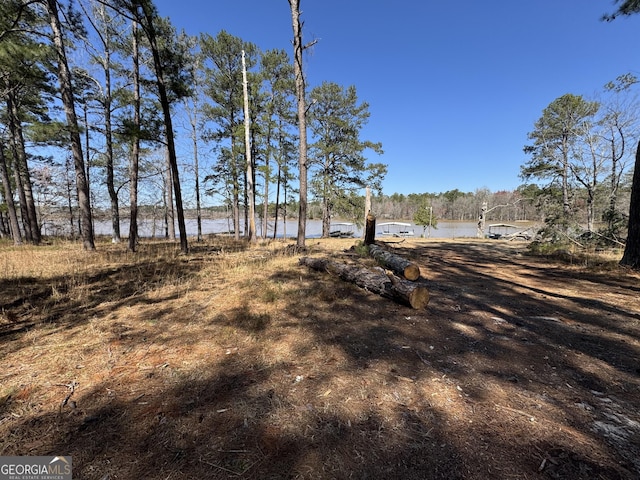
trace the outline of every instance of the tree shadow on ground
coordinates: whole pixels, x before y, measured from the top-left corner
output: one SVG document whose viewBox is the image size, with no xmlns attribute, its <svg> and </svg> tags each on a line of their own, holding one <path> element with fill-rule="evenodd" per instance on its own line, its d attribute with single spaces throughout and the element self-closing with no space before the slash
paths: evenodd
<svg viewBox="0 0 640 480">
<path fill-rule="evenodd" d="M 361 412 L 354 418 L 311 404 L 292 404 L 287 391 L 295 384 L 282 385 L 280 364 L 269 368 L 246 368 L 245 363 L 228 359 L 210 367 L 201 378 L 178 382 L 172 387 L 139 395 L 132 399 L 118 397 L 119 384 L 107 382 L 77 398 L 77 409 L 37 417 L 14 427 L 14 431 L 28 430 L 30 438 L 22 444 L 23 453 L 64 451 L 73 456 L 74 474 L 81 478 L 325 478 L 466 478 L 459 462 L 459 452 L 446 441 L 445 422 L 436 410 L 429 413 L 428 421 L 405 406 L 398 404 L 393 413 L 397 420 L 397 430 L 388 430 L 388 420 L 381 418 L 375 410 Z"/>
<path fill-rule="evenodd" d="M 426 311 L 410 310 L 321 273 L 294 267 L 279 271 L 270 278 L 284 289 L 277 314 L 259 311 L 252 298 L 223 314 L 194 319 L 201 331 L 174 328 L 161 333 L 114 326 L 111 331 L 124 350 L 142 345 L 196 345 L 210 335 L 217 350 L 226 341 L 217 337 L 232 328 L 244 334 L 242 346 L 212 352 L 196 366 L 166 361 L 114 364 L 110 376 L 72 397 L 74 404 L 12 422 L 1 454 L 72 454 L 76 476 L 87 479 L 144 478 L 339 478 L 465 479 L 510 478 L 633 479 L 640 474 L 635 425 L 639 411 L 638 326 L 628 320 L 639 308 L 602 297 L 559 292 L 573 279 L 551 265 L 555 280 L 541 266 L 484 248 L 437 245 L 407 249 L 405 253 L 419 259 L 433 298 Z M 91 288 L 103 288 L 119 302 L 145 302 L 149 299 L 124 296 L 108 284 L 111 273 L 100 273 Z M 594 292 L 607 282 L 624 290 L 627 282 L 589 277 Z M 99 299 L 76 305 L 87 315 L 97 314 Z M 199 264 L 193 261 L 178 269 L 183 276 L 196 272 Z M 158 296 L 156 307 L 162 307 L 170 299 Z M 20 332 L 7 337 L 19 341 Z M 12 443 L 12 433 L 21 439 Z"/>
<path fill-rule="evenodd" d="M 122 307 L 147 306 L 157 308 L 168 305 L 177 298 L 175 291 L 167 295 L 154 295 L 161 286 L 189 282 L 202 268 L 201 263 L 193 260 L 213 257 L 222 252 L 241 252 L 247 248 L 246 242 L 226 241 L 223 246 L 197 245 L 191 248 L 191 256 L 180 256 L 174 244 L 160 243 L 150 243 L 139 246 L 139 252 L 133 254 L 122 247 L 100 252 L 100 262 L 105 265 L 85 271 L 80 267 L 72 274 L 55 275 L 49 278 L 22 277 L 9 279 L 0 279 L 0 310 L 3 314 L 3 321 L 0 325 L 0 340 L 13 351 L 21 349 L 24 334 L 35 329 L 42 335 L 50 335 L 61 330 L 67 330 L 80 326 L 93 318 L 98 318 Z"/>
</svg>

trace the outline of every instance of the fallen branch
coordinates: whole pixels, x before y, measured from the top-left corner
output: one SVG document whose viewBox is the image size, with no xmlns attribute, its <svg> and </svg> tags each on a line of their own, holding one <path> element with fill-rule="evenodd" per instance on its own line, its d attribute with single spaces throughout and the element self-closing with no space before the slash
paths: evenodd
<svg viewBox="0 0 640 480">
<path fill-rule="evenodd" d="M 606 236 L 594 231 L 595 232 L 590 232 L 608 241 L 613 242 L 623 247 L 625 247 L 625 243 L 618 241 L 617 239 Z"/>
<path fill-rule="evenodd" d="M 75 392 L 76 387 L 80 384 L 79 383 L 75 381 L 73 381 L 68 384 L 56 384 L 56 386 L 60 386 L 68 388 L 70 391 L 63 401 L 61 403 L 59 408 L 59 412 L 61 413 L 63 408 L 68 404 L 71 397 Z"/>
<path fill-rule="evenodd" d="M 371 244 L 369 247 L 369 252 L 373 258 L 374 258 L 383 265 L 389 268 L 396 274 L 404 276 L 407 280 L 414 281 L 420 277 L 420 269 L 418 265 L 395 254 L 386 250 L 375 244 Z"/>
<path fill-rule="evenodd" d="M 526 412 L 505 406 L 497 404 L 495 404 L 496 407 L 513 413 L 519 414 L 528 418 L 530 422 L 534 422 L 536 418 L 532 415 Z"/>
<path fill-rule="evenodd" d="M 385 273 L 382 269 L 378 271 L 319 258 L 302 257 L 299 261 L 300 264 L 319 271 L 324 271 L 336 275 L 345 281 L 353 283 L 362 288 L 416 309 L 424 309 L 429 304 L 429 291 L 423 286 L 415 283 L 409 282 L 390 273 Z"/>
</svg>

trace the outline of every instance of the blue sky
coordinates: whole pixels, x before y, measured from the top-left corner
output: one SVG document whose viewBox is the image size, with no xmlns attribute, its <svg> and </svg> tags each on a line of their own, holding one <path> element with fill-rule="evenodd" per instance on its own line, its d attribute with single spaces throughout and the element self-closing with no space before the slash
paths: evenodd
<svg viewBox="0 0 640 480">
<path fill-rule="evenodd" d="M 602 15 L 616 10 L 612 0 L 461 0 L 454 2 L 419 0 L 401 2 L 384 0 L 301 0 L 304 41 L 318 40 L 304 60 L 309 89 L 327 80 L 345 86 L 355 85 L 359 100 L 369 103 L 371 116 L 361 138 L 382 143 L 384 154 L 379 156 L 369 151 L 369 160 L 388 164 L 388 173 L 383 186 L 384 194 L 438 192 L 456 189 L 469 192 L 483 187 L 493 191 L 513 189 L 520 185 L 519 168 L 527 159 L 522 150 L 528 134 L 546 106 L 564 93 L 590 96 L 600 91 L 604 84 L 629 71 L 640 76 L 640 58 L 635 51 L 640 24 L 640 16 L 619 19 L 611 23 L 600 21 Z M 194 36 L 204 31 L 214 36 L 222 29 L 264 49 L 280 48 L 292 53 L 292 34 L 290 8 L 287 0 L 154 0 L 162 16 L 169 17 L 175 26 Z"/>
</svg>

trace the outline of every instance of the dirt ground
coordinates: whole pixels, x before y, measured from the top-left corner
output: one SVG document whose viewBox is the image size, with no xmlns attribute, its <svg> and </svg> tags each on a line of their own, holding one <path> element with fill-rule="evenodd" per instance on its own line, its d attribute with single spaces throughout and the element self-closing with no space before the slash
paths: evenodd
<svg viewBox="0 0 640 480">
<path fill-rule="evenodd" d="M 139 260 L 110 249 L 92 266 L 81 253 L 69 254 L 72 274 L 41 278 L 6 274 L 0 281 L 0 455 L 73 455 L 74 478 L 83 479 L 411 479 L 640 479 L 640 274 L 618 268 L 615 263 L 567 253 L 554 258 L 529 256 L 525 243 L 469 240 L 451 241 L 410 240 L 387 244 L 387 248 L 419 264 L 431 300 L 426 310 L 414 310 L 298 264 L 299 255 L 281 244 L 234 250 L 211 244 L 196 246 L 188 257 L 176 255 L 162 261 Z M 373 262 L 349 248 L 355 240 L 310 241 L 308 255 L 371 266 Z"/>
</svg>

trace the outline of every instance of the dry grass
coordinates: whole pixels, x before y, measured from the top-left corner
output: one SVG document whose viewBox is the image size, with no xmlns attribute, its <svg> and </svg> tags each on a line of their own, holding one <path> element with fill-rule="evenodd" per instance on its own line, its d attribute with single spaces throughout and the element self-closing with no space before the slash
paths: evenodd
<svg viewBox="0 0 640 480">
<path fill-rule="evenodd" d="M 0 455 L 73 454 L 75 477 L 84 479 L 251 478 L 635 478 L 633 441 L 640 437 L 638 364 L 640 309 L 636 274 L 609 269 L 596 271 L 581 264 L 547 264 L 522 256 L 515 247 L 483 242 L 422 242 L 395 244 L 400 253 L 419 262 L 434 299 L 426 311 L 414 311 L 298 265 L 298 258 L 284 242 L 270 242 L 253 246 L 213 237 L 185 256 L 171 243 L 144 243 L 134 255 L 123 245 L 100 244 L 96 253 L 87 254 L 75 245 L 0 247 L 0 359 Z M 371 263 L 348 250 L 354 240 L 311 240 L 306 254 L 344 256 L 347 261 Z M 614 413 L 623 426 L 610 421 Z"/>
</svg>

